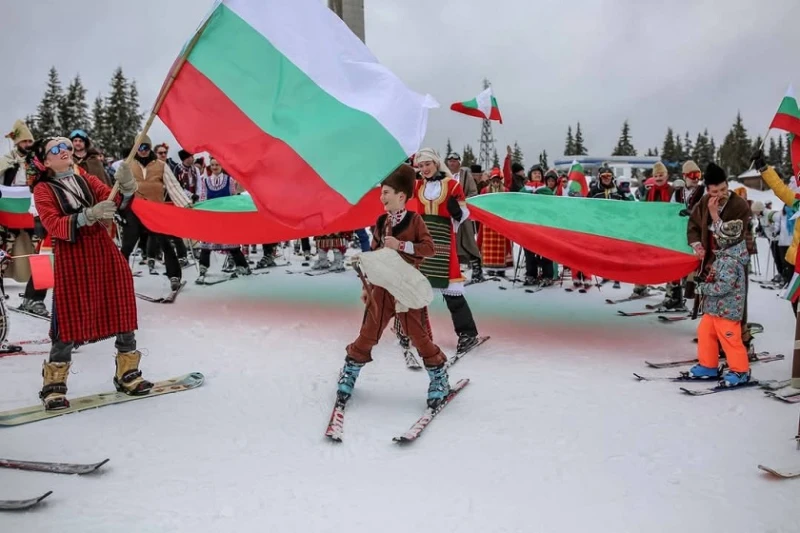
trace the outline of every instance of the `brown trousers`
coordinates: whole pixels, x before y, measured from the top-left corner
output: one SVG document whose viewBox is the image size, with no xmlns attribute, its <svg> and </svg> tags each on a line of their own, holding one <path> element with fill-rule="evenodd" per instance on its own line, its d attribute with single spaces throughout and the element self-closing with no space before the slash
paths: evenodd
<svg viewBox="0 0 800 533">
<path fill-rule="evenodd" d="M 432 367 L 440 365 L 446 362 L 446 357 L 439 347 L 434 344 L 424 316 L 425 309 L 414 309 L 401 313 L 395 313 L 395 299 L 389 292 L 380 287 L 372 286 L 371 291 L 374 304 L 367 307 L 358 338 L 346 348 L 347 353 L 350 358 L 359 363 L 366 363 L 372 361 L 371 349 L 377 345 L 385 329 L 389 323 L 396 315 L 401 324 L 404 333 L 409 337 L 416 348 L 426 367 Z"/>
</svg>

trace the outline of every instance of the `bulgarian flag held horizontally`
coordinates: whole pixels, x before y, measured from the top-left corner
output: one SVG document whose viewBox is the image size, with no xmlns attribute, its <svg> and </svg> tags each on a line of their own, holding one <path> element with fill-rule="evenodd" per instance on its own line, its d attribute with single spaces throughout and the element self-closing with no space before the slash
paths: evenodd
<svg viewBox="0 0 800 533">
<path fill-rule="evenodd" d="M 496 99 L 493 95 L 491 86 L 482 92 L 475 98 L 471 100 L 452 104 L 450 109 L 457 112 L 484 119 L 499 121 L 502 125 L 502 117 L 499 110 Z"/>
<path fill-rule="evenodd" d="M 432 98 L 412 92 L 396 76 L 380 63 L 347 26 L 318 0 L 224 0 L 218 3 L 180 56 L 172 70 L 173 82 L 167 81 L 161 93 L 164 102 L 155 111 L 185 149 L 195 153 L 207 151 L 253 196 L 254 203 L 267 221 L 277 222 L 310 235 L 321 233 L 328 223 L 344 214 L 418 148 L 426 132 L 428 110 L 438 105 Z"/>
</svg>

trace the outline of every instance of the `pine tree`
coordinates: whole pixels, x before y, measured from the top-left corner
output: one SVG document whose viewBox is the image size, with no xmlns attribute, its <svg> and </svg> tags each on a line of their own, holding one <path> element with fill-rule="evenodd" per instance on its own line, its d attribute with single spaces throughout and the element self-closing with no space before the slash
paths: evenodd
<svg viewBox="0 0 800 533">
<path fill-rule="evenodd" d="M 783 154 L 778 151 L 778 145 L 775 141 L 775 137 L 770 137 L 768 146 L 767 161 L 769 165 L 774 166 L 778 165 L 782 162 L 782 158 Z"/>
<path fill-rule="evenodd" d="M 740 113 L 737 113 L 736 121 L 727 135 L 723 144 L 720 148 L 719 157 L 721 166 L 728 172 L 729 176 L 733 177 L 737 176 L 748 169 L 750 164 L 749 160 L 752 150 L 753 143 L 750 141 L 743 123 Z"/>
<path fill-rule="evenodd" d="M 684 160 L 684 150 L 680 136 L 676 132 L 675 137 L 675 151 L 674 158 L 670 160 L 674 163 L 678 163 Z"/>
<path fill-rule="evenodd" d="M 31 131 L 32 135 L 33 135 L 34 139 L 38 139 L 42 137 L 41 133 L 38 129 L 37 121 L 35 115 L 27 115 L 24 119 L 24 121 Z"/>
<path fill-rule="evenodd" d="M 104 112 L 105 140 L 107 144 L 105 148 L 108 154 L 115 158 L 120 158 L 125 156 L 132 146 L 134 140 L 125 140 L 130 119 L 128 115 L 128 83 L 120 67 L 114 73 L 110 82 L 111 91 L 105 101 Z"/>
<path fill-rule="evenodd" d="M 496 149 L 494 150 L 492 166 L 493 168 L 497 167 L 498 168 L 500 167 L 500 163 L 499 156 Z"/>
<path fill-rule="evenodd" d="M 469 145 L 465 145 L 463 149 L 462 160 L 462 166 L 466 167 L 470 167 L 476 163 L 476 159 L 472 147 Z"/>
<path fill-rule="evenodd" d="M 691 159 L 694 147 L 691 141 L 688 130 L 685 135 L 683 146 L 683 153 L 684 157 L 683 160 Z"/>
<path fill-rule="evenodd" d="M 544 171 L 546 171 L 549 167 L 548 160 L 548 156 L 546 150 L 543 150 L 539 155 L 539 163 Z"/>
<path fill-rule="evenodd" d="M 696 140 L 690 154 L 690 158 L 702 169 L 707 165 L 708 161 L 704 161 L 704 157 L 707 155 L 708 146 L 707 129 L 705 133 L 698 133 Z"/>
<path fill-rule="evenodd" d="M 783 175 L 786 179 L 794 175 L 794 168 L 792 162 L 792 150 L 793 138 L 792 134 L 786 134 L 786 141 L 785 145 L 786 147 L 784 155 L 784 164 L 782 170 Z"/>
<path fill-rule="evenodd" d="M 577 125 L 575 137 L 575 149 L 576 155 L 587 155 L 588 151 L 584 144 L 583 134 L 581 129 L 580 122 L 578 122 Z"/>
<path fill-rule="evenodd" d="M 617 145 L 612 154 L 614 156 L 636 156 L 637 152 L 633 146 L 630 135 L 630 128 L 627 119 L 623 124 L 621 134 Z"/>
<path fill-rule="evenodd" d="M 566 156 L 577 155 L 576 151 L 575 142 L 573 135 L 571 126 L 568 126 L 568 132 L 565 146 L 564 155 Z"/>
<path fill-rule="evenodd" d="M 513 147 L 512 156 L 512 163 L 519 163 L 520 165 L 524 165 L 523 160 L 523 154 L 516 140 Z"/>
<path fill-rule="evenodd" d="M 654 157 L 658 156 L 658 152 L 657 149 L 648 148 L 648 149 L 645 155 L 648 157 Z"/>
<path fill-rule="evenodd" d="M 709 146 L 707 156 L 709 162 L 717 163 L 719 159 L 718 157 L 717 148 L 713 136 L 711 136 L 709 142 Z"/>
<path fill-rule="evenodd" d="M 662 160 L 669 161 L 674 161 L 676 153 L 675 136 L 673 132 L 672 128 L 668 128 L 668 130 L 663 143 L 661 152 L 661 156 Z"/>
<path fill-rule="evenodd" d="M 51 67 L 48 76 L 48 81 L 46 90 L 42 100 L 37 109 L 36 131 L 38 132 L 39 136 L 62 135 L 62 127 L 59 121 L 59 110 L 63 97 L 63 92 L 57 71 L 55 67 Z"/>
<path fill-rule="evenodd" d="M 138 89 L 135 81 L 131 81 L 128 87 L 127 95 L 128 117 L 128 135 L 132 145 L 141 129 L 143 116 L 141 112 L 138 97 Z"/>
<path fill-rule="evenodd" d="M 449 137 L 447 140 L 446 148 L 444 152 L 444 157 L 448 157 L 453 151 L 450 139 Z"/>
<path fill-rule="evenodd" d="M 787 147 L 784 146 L 784 139 L 783 135 L 778 135 L 778 145 L 777 154 L 778 156 L 776 162 L 776 168 L 782 168 L 783 161 L 785 160 L 785 151 L 788 147 L 789 151 L 791 146 Z"/>
<path fill-rule="evenodd" d="M 94 144 L 106 150 L 112 142 L 108 134 L 108 128 L 106 125 L 106 121 L 104 101 L 102 96 L 98 95 L 94 101 L 92 112 L 92 127 L 89 132 Z"/>
<path fill-rule="evenodd" d="M 65 132 L 76 129 L 89 130 L 89 118 L 88 105 L 86 101 L 86 90 L 83 86 L 79 75 L 69 84 L 66 95 L 62 100 L 59 111 L 60 122 Z"/>
</svg>

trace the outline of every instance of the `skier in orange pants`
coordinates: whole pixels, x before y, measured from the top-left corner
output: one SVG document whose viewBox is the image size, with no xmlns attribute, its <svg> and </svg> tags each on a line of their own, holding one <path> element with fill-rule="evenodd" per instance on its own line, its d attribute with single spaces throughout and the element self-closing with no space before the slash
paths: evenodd
<svg viewBox="0 0 800 533">
<path fill-rule="evenodd" d="M 727 358 L 729 370 L 722 378 L 720 385 L 732 387 L 746 383 L 750 380 L 750 374 L 748 354 L 741 337 L 741 322 L 744 312 L 747 287 L 747 269 L 750 259 L 743 237 L 743 224 L 740 219 L 722 223 L 717 214 L 716 206 L 710 206 L 712 215 L 715 241 L 717 246 L 716 257 L 709 274 L 703 283 L 698 284 L 697 290 L 703 299 L 703 317 L 698 328 L 698 355 L 699 363 L 689 370 L 689 377 L 700 379 L 719 379 L 719 347 L 721 346 Z"/>
</svg>

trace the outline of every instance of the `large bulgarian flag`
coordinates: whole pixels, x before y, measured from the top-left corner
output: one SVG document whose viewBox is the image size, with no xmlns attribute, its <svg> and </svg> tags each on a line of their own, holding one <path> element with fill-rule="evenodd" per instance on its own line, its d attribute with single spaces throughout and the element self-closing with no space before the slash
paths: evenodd
<svg viewBox="0 0 800 533">
<path fill-rule="evenodd" d="M 467 101 L 455 103 L 451 105 L 450 109 L 460 113 L 479 118 L 498 121 L 502 124 L 502 117 L 496 100 L 493 95 L 491 86 L 480 93 L 477 97 Z"/>
<path fill-rule="evenodd" d="M 165 83 L 157 113 L 184 148 L 194 153 L 207 151 L 252 194 L 255 205 L 269 223 L 280 223 L 309 235 L 318 233 L 357 204 L 365 194 L 419 148 L 426 131 L 428 110 L 438 104 L 430 97 L 414 93 L 380 63 L 342 21 L 319 0 L 225 0 L 218 3 L 177 60 L 172 70 L 174 81 Z"/>
<path fill-rule="evenodd" d="M 0 220 L 0 226 L 8 228 L 21 229 L 34 228 L 33 216 L 29 212 L 31 200 L 31 193 L 29 187 L 12 187 L 0 186 Z"/>
<path fill-rule="evenodd" d="M 618 281 L 643 284 L 662 283 L 681 278 L 696 269 L 699 264 L 686 240 L 688 218 L 679 216 L 682 206 L 674 203 L 653 203 L 590 199 L 583 200 L 566 197 L 517 193 L 495 193 L 467 198 L 471 217 L 529 250 L 577 270 Z"/>
</svg>

